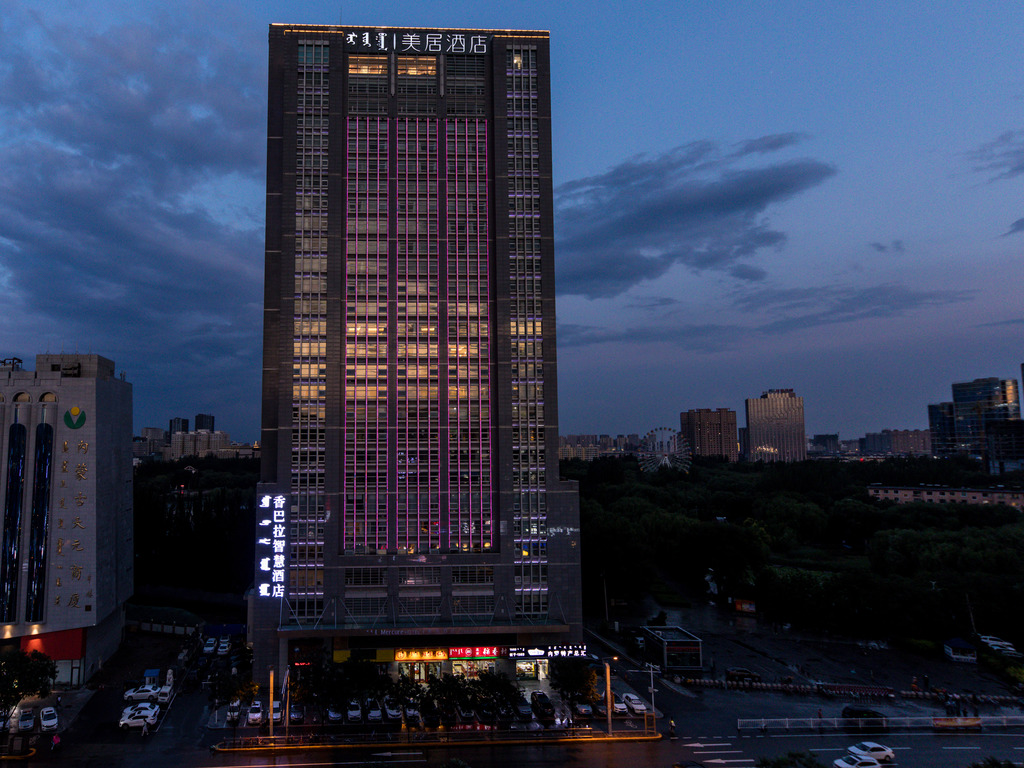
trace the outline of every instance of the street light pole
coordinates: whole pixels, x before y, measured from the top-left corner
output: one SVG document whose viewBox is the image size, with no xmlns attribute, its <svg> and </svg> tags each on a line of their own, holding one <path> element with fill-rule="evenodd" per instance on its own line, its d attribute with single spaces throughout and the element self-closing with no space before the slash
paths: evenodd
<svg viewBox="0 0 1024 768">
<path fill-rule="evenodd" d="M 611 736 L 612 732 L 612 697 L 611 684 L 610 665 L 608 661 L 605 661 L 604 664 L 606 676 L 606 701 L 607 729 L 608 735 Z"/>
</svg>

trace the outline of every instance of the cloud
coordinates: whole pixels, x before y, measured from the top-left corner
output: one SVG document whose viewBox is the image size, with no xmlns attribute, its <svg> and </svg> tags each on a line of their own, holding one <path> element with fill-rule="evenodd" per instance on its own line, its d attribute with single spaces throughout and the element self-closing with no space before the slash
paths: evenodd
<svg viewBox="0 0 1024 768">
<path fill-rule="evenodd" d="M 1003 234 L 1003 237 L 1024 232 L 1024 218 L 1020 218 L 1013 222 L 1010 226 L 1009 230 Z"/>
<path fill-rule="evenodd" d="M 816 160 L 798 159 L 752 168 L 737 166 L 737 155 L 723 157 L 714 143 L 703 141 L 677 147 L 659 156 L 635 156 L 600 175 L 574 181 L 558 187 L 556 199 L 559 292 L 564 295 L 581 295 L 592 298 L 617 296 L 641 282 L 658 278 L 678 264 L 697 272 L 716 269 L 741 280 L 762 280 L 765 272 L 743 263 L 763 249 L 781 247 L 786 235 L 773 229 L 764 214 L 769 207 L 789 199 L 825 181 L 837 172 L 834 167 Z M 759 153 L 794 143 L 796 134 L 786 134 L 787 138 L 769 137 L 747 143 L 760 145 Z"/>
<path fill-rule="evenodd" d="M 0 268 L 9 316 L 17 327 L 18 352 L 27 359 L 44 350 L 93 351 L 116 359 L 136 379 L 136 400 L 146 400 L 173 380 L 197 398 L 211 377 L 258 379 L 260 342 L 265 95 L 251 84 L 266 79 L 263 57 L 248 48 L 244 39 L 221 33 L 231 21 L 195 3 L 187 12 L 204 15 L 195 24 L 181 25 L 162 15 L 142 23 L 123 15 L 108 29 L 88 28 L 30 12 L 12 13 L 4 21 L 5 42 L 0 52 Z"/>
<path fill-rule="evenodd" d="M 774 318 L 757 326 L 757 332 L 774 335 L 807 328 L 840 324 L 872 319 L 900 317 L 926 307 L 948 305 L 968 301 L 973 297 L 974 291 L 944 290 L 920 290 L 897 284 L 883 284 L 871 286 L 836 286 L 785 288 L 769 288 L 742 293 L 735 298 L 735 305 L 740 309 L 761 316 L 774 314 Z"/>
<path fill-rule="evenodd" d="M 968 154 L 974 165 L 974 171 L 993 173 L 992 180 L 1011 179 L 1024 173 L 1024 131 L 1018 130 L 1005 132 L 991 141 L 987 142 Z"/>
<path fill-rule="evenodd" d="M 889 243 L 873 242 L 869 243 L 869 246 L 878 252 L 883 253 L 888 252 L 890 249 L 895 252 L 900 253 L 904 252 L 904 245 L 903 240 L 893 240 Z"/>
<path fill-rule="evenodd" d="M 734 294 L 731 305 L 749 319 L 747 323 L 698 324 L 686 323 L 676 324 L 674 314 L 636 324 L 620 323 L 613 327 L 574 325 L 559 325 L 559 343 L 564 346 L 577 347 L 615 343 L 667 343 L 687 351 L 717 352 L 746 343 L 757 337 L 779 336 L 805 329 L 853 323 L 874 319 L 900 317 L 928 307 L 950 305 L 968 301 L 974 296 L 974 291 L 939 290 L 933 291 L 919 290 L 896 284 L 882 284 L 871 286 L 830 286 L 787 288 L 769 287 L 745 288 Z"/>
<path fill-rule="evenodd" d="M 796 132 L 774 134 L 738 143 L 738 149 L 733 153 L 732 157 L 739 157 L 751 154 L 764 154 L 782 149 L 802 142 L 807 138 L 807 134 Z"/>
</svg>

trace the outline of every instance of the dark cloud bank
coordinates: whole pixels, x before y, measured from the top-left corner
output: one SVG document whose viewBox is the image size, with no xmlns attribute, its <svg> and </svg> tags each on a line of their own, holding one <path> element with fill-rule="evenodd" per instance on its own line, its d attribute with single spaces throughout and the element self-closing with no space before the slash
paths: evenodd
<svg viewBox="0 0 1024 768">
<path fill-rule="evenodd" d="M 770 205 L 780 203 L 818 185 L 837 173 L 833 166 L 813 159 L 781 160 L 773 164 L 749 168 L 740 164 L 742 158 L 770 153 L 799 143 L 801 134 L 785 134 L 746 141 L 732 154 L 723 155 L 714 143 L 706 141 L 684 145 L 658 156 L 636 156 L 599 175 L 563 184 L 557 191 L 559 293 L 594 298 L 615 296 L 642 282 L 658 278 L 676 264 L 696 271 L 717 270 L 747 282 L 765 278 L 762 268 L 748 262 L 762 249 L 776 247 L 785 241 L 785 234 L 773 229 L 764 214 Z"/>
</svg>

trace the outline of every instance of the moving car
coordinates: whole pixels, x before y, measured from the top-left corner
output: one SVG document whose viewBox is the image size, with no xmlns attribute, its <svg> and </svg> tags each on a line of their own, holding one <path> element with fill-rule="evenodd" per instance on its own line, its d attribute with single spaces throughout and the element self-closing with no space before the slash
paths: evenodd
<svg viewBox="0 0 1024 768">
<path fill-rule="evenodd" d="M 622 695 L 622 700 L 630 711 L 635 715 L 639 715 L 645 713 L 647 710 L 645 705 L 641 699 L 636 694 L 630 693 L 626 693 Z"/>
<path fill-rule="evenodd" d="M 246 721 L 248 725 L 258 725 L 262 724 L 264 713 L 261 701 L 259 700 L 254 700 L 249 706 L 247 717 Z"/>
<path fill-rule="evenodd" d="M 40 729 L 43 731 L 56 731 L 58 727 L 59 721 L 57 712 L 54 707 L 45 707 L 40 712 Z"/>
<path fill-rule="evenodd" d="M 851 755 L 847 755 L 832 761 L 833 768 L 880 768 L 881 764 L 873 758 L 869 757 L 859 757 Z"/>
<path fill-rule="evenodd" d="M 123 730 L 127 730 L 130 728 L 141 728 L 145 726 L 152 726 L 156 724 L 159 712 L 159 706 L 133 706 L 125 709 L 119 721 L 119 727 Z"/>
<path fill-rule="evenodd" d="M 160 692 L 160 687 L 155 685 L 144 685 L 124 691 L 123 701 L 143 701 L 156 702 Z"/>
<path fill-rule="evenodd" d="M 865 741 L 854 745 L 848 748 L 848 752 L 852 755 L 858 757 L 869 757 L 881 762 L 888 762 L 894 760 L 895 755 L 893 750 L 885 746 L 878 743 Z"/>
</svg>

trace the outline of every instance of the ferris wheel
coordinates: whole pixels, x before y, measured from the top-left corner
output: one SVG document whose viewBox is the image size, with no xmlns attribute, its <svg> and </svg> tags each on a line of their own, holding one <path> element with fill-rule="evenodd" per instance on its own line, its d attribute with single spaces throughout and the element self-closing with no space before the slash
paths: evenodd
<svg viewBox="0 0 1024 768">
<path fill-rule="evenodd" d="M 682 433 L 666 427 L 660 427 L 648 432 L 641 441 L 641 447 L 638 457 L 642 469 L 646 472 L 654 472 L 663 467 L 678 469 L 688 473 L 691 463 L 690 449 L 686 439 Z"/>
</svg>

